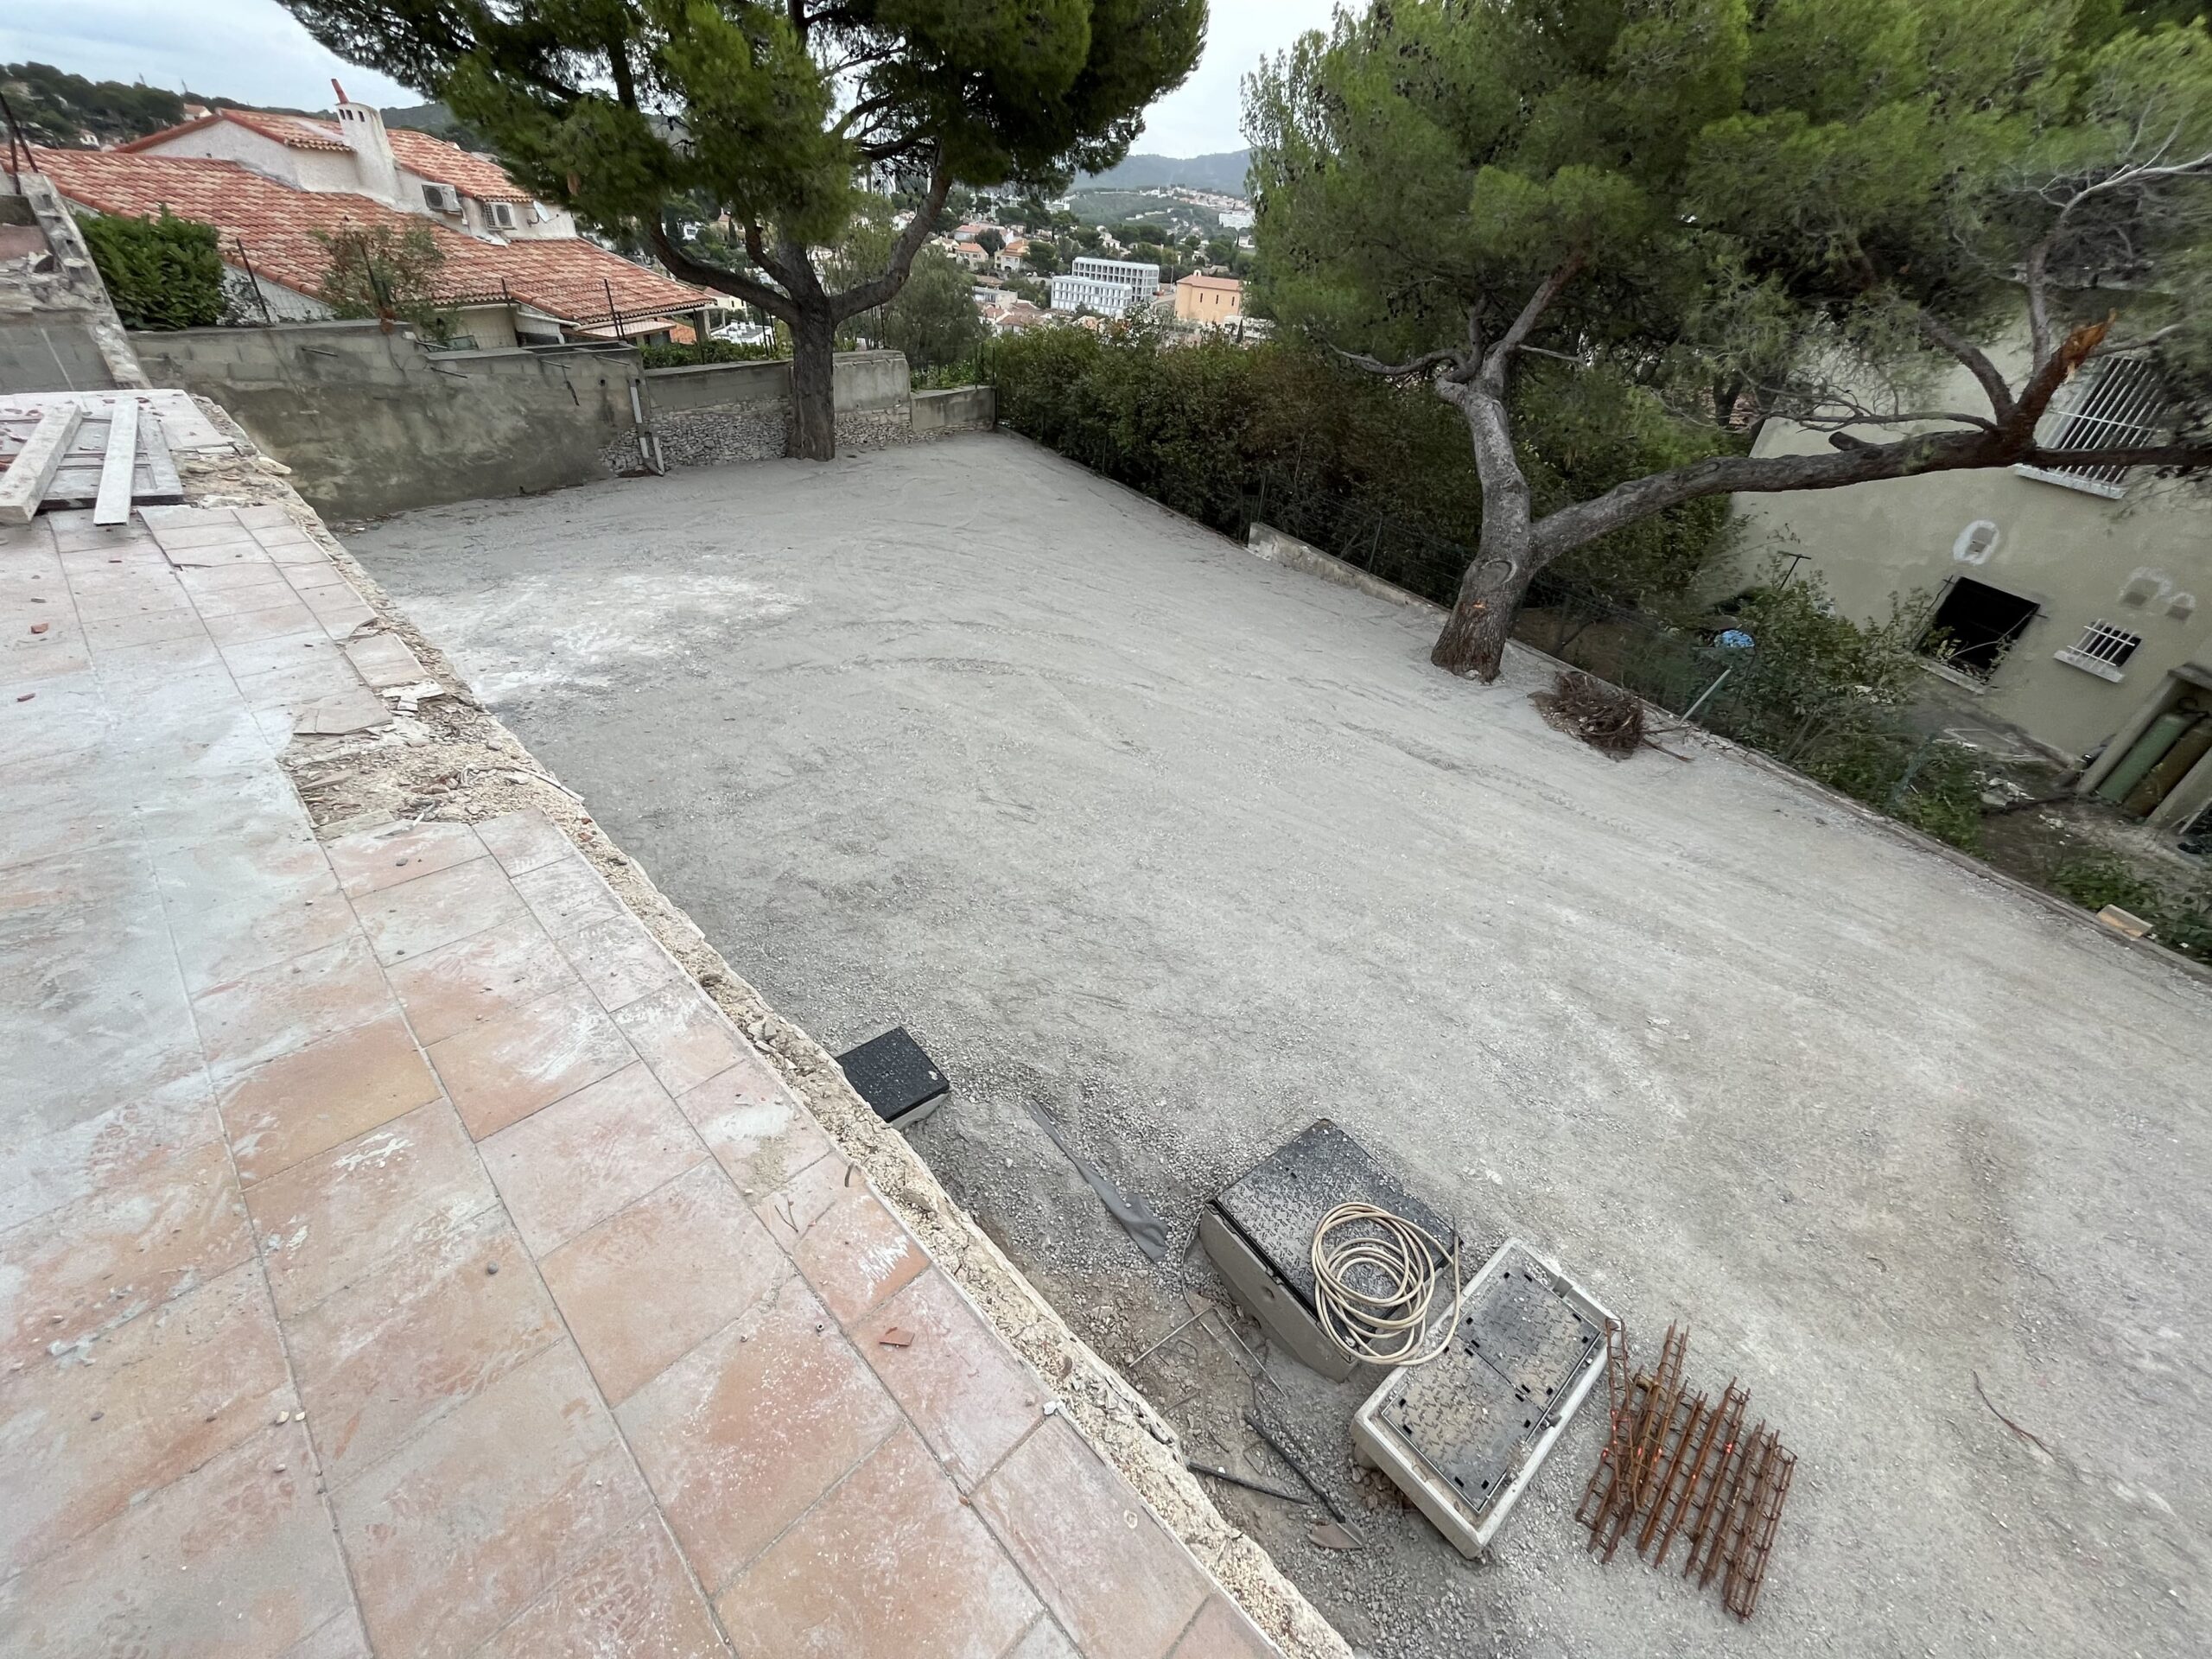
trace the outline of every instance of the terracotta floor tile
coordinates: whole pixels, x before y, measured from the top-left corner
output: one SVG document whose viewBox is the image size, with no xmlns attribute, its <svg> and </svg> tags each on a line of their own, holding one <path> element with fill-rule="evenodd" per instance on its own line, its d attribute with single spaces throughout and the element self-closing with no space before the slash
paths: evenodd
<svg viewBox="0 0 2212 1659">
<path fill-rule="evenodd" d="M 543 1255 L 710 1156 L 696 1134 L 642 1063 L 635 1063 L 517 1122 L 481 1143 L 483 1160 L 523 1237 L 535 1254 Z"/>
<path fill-rule="evenodd" d="M 854 1341 L 963 1491 L 971 1490 L 1040 1420 L 1045 1390 L 944 1274 L 931 1269 L 853 1326 Z M 895 1330 L 912 1338 L 905 1346 L 883 1344 L 881 1336 Z"/>
<path fill-rule="evenodd" d="M 1208 1598 L 1191 1627 L 1173 1650 L 1173 1659 L 1280 1659 L 1279 1652 L 1249 1619 L 1217 1592 Z"/>
<path fill-rule="evenodd" d="M 112 650 L 181 639 L 207 638 L 206 623 L 190 608 L 179 606 L 84 620 L 82 631 L 97 662 L 103 660 L 104 652 Z"/>
<path fill-rule="evenodd" d="M 355 908 L 382 961 L 391 963 L 418 957 L 488 928 L 527 918 L 530 912 L 494 861 L 482 857 L 432 872 L 356 899 Z"/>
<path fill-rule="evenodd" d="M 219 647 L 226 648 L 308 632 L 317 628 L 315 615 L 287 586 L 274 595 L 266 607 L 207 619 L 206 626 L 209 636 Z"/>
<path fill-rule="evenodd" d="M 296 1426 L 272 1427 L 265 1417 L 249 1437 L 20 1575 L 0 1584 L 0 1652 L 55 1659 L 348 1659 L 365 1650 L 342 1645 L 352 1611 L 346 1573 L 315 1485 L 305 1436 Z"/>
<path fill-rule="evenodd" d="M 557 991 L 430 1046 L 429 1055 L 471 1134 L 482 1140 L 573 1091 L 634 1063 L 636 1057 L 615 1025 L 581 986 Z"/>
<path fill-rule="evenodd" d="M 384 889 L 483 856 L 486 849 L 468 824 L 454 823 L 403 823 L 327 842 L 324 849 L 345 892 L 356 896 Z"/>
<path fill-rule="evenodd" d="M 671 984 L 690 985 L 689 975 L 658 945 L 639 920 L 627 914 L 585 926 L 563 940 L 563 949 L 581 977 L 606 1007 L 615 1009 Z"/>
<path fill-rule="evenodd" d="M 739 1651 L 812 1659 L 997 1659 L 1039 1613 L 1039 1603 L 988 1530 L 966 1506 L 911 1429 L 899 1428 L 717 1597 L 717 1606 Z"/>
<path fill-rule="evenodd" d="M 1048 1614 L 1040 1618 L 1021 1642 L 1007 1656 L 1007 1659 L 1083 1659 L 1078 1650 Z"/>
<path fill-rule="evenodd" d="M 392 1010 L 393 998 L 365 938 L 356 931 L 332 945 L 204 991 L 193 998 L 194 1013 L 212 1072 L 226 1081 L 255 1065 L 372 1021 Z"/>
<path fill-rule="evenodd" d="M 671 1092 L 680 1094 L 725 1071 L 752 1052 L 695 983 L 687 978 L 629 1003 L 616 1011 L 614 1018 L 632 1043 Z"/>
<path fill-rule="evenodd" d="M 362 679 L 375 688 L 418 683 L 426 677 L 423 667 L 403 640 L 394 634 L 379 632 L 350 643 L 345 650 Z"/>
<path fill-rule="evenodd" d="M 164 1088 L 133 1094 L 121 1104 L 36 1133 L 20 1124 L 12 1134 L 0 1136 L 0 1229 L 10 1229 L 109 1189 L 135 1182 L 193 1146 L 226 1144 L 213 1094 L 203 1073 L 194 1073 Z"/>
<path fill-rule="evenodd" d="M 863 1316 L 930 1266 L 925 1252 L 870 1190 L 857 1167 L 825 1156 L 755 1205 L 757 1211 L 842 1323 L 849 1325 Z"/>
<path fill-rule="evenodd" d="M 187 987 L 194 994 L 337 943 L 355 931 L 354 916 L 349 904 L 326 871 L 322 879 L 303 884 L 295 892 L 280 897 L 256 894 L 238 903 L 223 902 L 219 895 L 202 904 L 181 899 L 171 909 L 170 924 Z"/>
<path fill-rule="evenodd" d="M 510 874 L 517 874 L 551 862 L 572 852 L 572 842 L 543 812 L 533 807 L 480 823 L 475 827 L 483 842 Z"/>
<path fill-rule="evenodd" d="M 788 1274 L 789 1263 L 717 1165 L 703 1157 L 696 1168 L 660 1187 L 542 1258 L 542 1271 L 581 1350 L 609 1401 L 617 1404 L 702 1340 L 752 1307 Z"/>
<path fill-rule="evenodd" d="M 0 1377 L 0 1576 L 41 1559 L 128 1509 L 135 1495 L 164 1485 L 241 1440 L 296 1404 L 275 1323 L 257 1269 L 242 1266 L 81 1350 Z"/>
<path fill-rule="evenodd" d="M 204 620 L 276 606 L 293 594 L 276 570 L 264 563 L 236 566 L 240 572 L 240 580 L 210 585 L 197 585 L 190 590 L 191 604 Z"/>
<path fill-rule="evenodd" d="M 433 1045 L 492 1019 L 500 1018 L 554 991 L 575 987 L 578 982 L 559 950 L 534 919 L 526 917 L 390 966 L 388 976 L 421 1043 Z"/>
<path fill-rule="evenodd" d="M 287 1319 L 369 1272 L 390 1255 L 457 1230 L 464 1221 L 498 1202 L 465 1131 L 449 1104 L 439 1101 L 247 1189 L 246 1205 L 263 1241 L 263 1262 L 279 1314 Z"/>
<path fill-rule="evenodd" d="M 179 1151 L 128 1180 L 105 1188 L 72 1205 L 0 1235 L 0 1377 L 19 1361 L 28 1370 L 42 1362 L 51 1344 L 100 1337 L 254 1258 L 252 1237 L 226 1150 L 219 1140 Z"/>
<path fill-rule="evenodd" d="M 617 1408 L 617 1414 L 681 1547 L 710 1595 L 718 1593 L 734 1574 L 901 1422 L 895 1405 L 802 1281 L 792 1274 L 773 1296 L 699 1346 Z"/>
<path fill-rule="evenodd" d="M 728 1651 L 657 1512 L 648 1512 L 614 1536 L 607 1547 L 547 1592 L 481 1649 L 478 1659 L 727 1659 Z"/>
<path fill-rule="evenodd" d="M 332 1484 L 342 1484 L 566 1333 L 506 1215 L 496 1205 L 392 1255 L 286 1324 L 286 1336 L 312 1432 Z"/>
<path fill-rule="evenodd" d="M 1122 1479 L 1060 1418 L 1049 1418 L 978 1488 L 974 1502 L 1061 1623 L 1090 1659 L 1160 1659 L 1179 1637 L 1209 1591 L 1207 1582 L 1188 1554 L 1163 1530 Z"/>
<path fill-rule="evenodd" d="M 543 1592 L 577 1570 L 651 1503 L 582 1363 L 567 1344 L 556 1344 L 502 1378 L 331 1497 L 369 1634 L 378 1652 L 424 1658 L 471 1654 Z"/>
<path fill-rule="evenodd" d="M 792 1093 L 758 1056 L 749 1053 L 728 1070 L 677 1096 L 677 1104 L 748 1199 L 758 1201 L 827 1154 L 831 1147 L 825 1133 Z"/>
<path fill-rule="evenodd" d="M 351 1030 L 340 1032 L 245 1071 L 222 1090 L 219 1106 L 241 1177 L 251 1185 L 439 1098 L 439 1084 L 397 1011 Z"/>
<path fill-rule="evenodd" d="M 558 938 L 601 921 L 620 918 L 631 912 L 581 854 L 572 849 L 560 859 L 516 875 L 515 885 L 544 926 Z"/>
</svg>

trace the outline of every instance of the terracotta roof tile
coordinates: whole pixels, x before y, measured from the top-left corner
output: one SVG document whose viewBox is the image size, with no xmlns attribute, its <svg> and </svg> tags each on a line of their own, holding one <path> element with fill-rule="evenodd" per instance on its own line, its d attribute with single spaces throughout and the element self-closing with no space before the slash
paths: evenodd
<svg viewBox="0 0 2212 1659">
<path fill-rule="evenodd" d="M 40 149 L 34 162 L 67 199 L 97 212 L 146 217 L 163 209 L 216 226 L 226 260 L 234 261 L 239 242 L 257 272 L 284 286 L 311 296 L 320 290 L 328 257 L 310 232 L 353 228 L 427 229 L 445 256 L 436 292 L 457 296 L 508 293 L 515 299 L 571 321 L 607 315 L 609 293 L 622 311 L 683 311 L 717 302 L 717 296 L 677 283 L 579 238 L 553 238 L 497 245 L 453 231 L 422 216 L 402 213 L 364 195 L 296 191 L 233 162 L 99 151 Z"/>
<path fill-rule="evenodd" d="M 226 108 L 116 147 L 122 152 L 143 152 L 183 134 L 226 121 L 243 126 L 289 148 L 346 153 L 352 149 L 333 125 L 273 112 Z"/>
<path fill-rule="evenodd" d="M 450 143 L 423 133 L 404 129 L 387 129 L 387 135 L 398 164 L 428 180 L 450 184 L 463 194 L 482 200 L 530 201 L 532 194 L 512 180 L 493 158 L 466 150 Z"/>
</svg>

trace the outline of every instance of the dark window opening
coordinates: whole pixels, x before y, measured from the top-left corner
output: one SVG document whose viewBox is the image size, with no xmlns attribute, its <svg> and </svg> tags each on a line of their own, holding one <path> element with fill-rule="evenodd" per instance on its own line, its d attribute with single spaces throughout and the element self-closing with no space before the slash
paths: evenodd
<svg viewBox="0 0 2212 1659">
<path fill-rule="evenodd" d="M 1932 617 L 1920 643 L 1923 652 L 1944 655 L 1949 666 L 1979 678 L 1987 678 L 1994 671 L 2006 651 L 2039 613 L 2035 602 L 1966 577 L 1955 578 Z"/>
</svg>

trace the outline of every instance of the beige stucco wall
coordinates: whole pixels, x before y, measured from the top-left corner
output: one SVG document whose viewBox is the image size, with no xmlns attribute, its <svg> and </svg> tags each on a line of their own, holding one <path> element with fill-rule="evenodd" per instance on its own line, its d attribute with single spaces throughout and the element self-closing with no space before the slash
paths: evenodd
<svg viewBox="0 0 2212 1659">
<path fill-rule="evenodd" d="M 1986 714 L 2069 754 L 2080 754 L 2129 726 L 2181 663 L 2212 661 L 2212 496 L 2138 474 L 2117 501 L 2004 470 L 1946 474 L 1799 494 L 1735 498 L 1753 564 L 1770 550 L 1803 554 L 1846 613 L 1864 619 L 1887 615 L 1891 596 L 1922 593 L 1931 605 L 1951 576 L 1968 577 L 2037 603 L 2040 612 L 1974 699 Z M 2144 639 L 2116 684 L 2054 658 L 2100 619 Z M 1827 436 L 1775 421 L 1762 433 L 1756 453 L 1765 454 L 1825 449 Z M 1965 373 L 1932 394 L 1931 406 L 1977 410 L 1986 407 Z M 1977 548 L 1968 534 L 1978 525 L 1994 526 L 1995 538 Z M 2192 614 L 2174 614 L 2183 594 L 2202 602 Z"/>
<path fill-rule="evenodd" d="M 365 194 L 353 152 L 336 152 L 296 149 L 283 145 L 232 121 L 216 121 L 150 148 L 144 153 L 166 156 L 226 160 L 241 163 L 263 175 L 300 189 L 314 192 Z"/>
</svg>

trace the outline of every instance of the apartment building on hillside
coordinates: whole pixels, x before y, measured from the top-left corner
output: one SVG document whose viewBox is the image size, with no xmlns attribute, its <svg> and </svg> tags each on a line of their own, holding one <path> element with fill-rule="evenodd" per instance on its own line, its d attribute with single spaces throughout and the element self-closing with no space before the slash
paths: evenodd
<svg viewBox="0 0 2212 1659">
<path fill-rule="evenodd" d="M 1816 569 L 1841 611 L 1860 619 L 1886 616 L 1893 594 L 1911 600 L 1929 658 L 1932 693 L 1958 708 L 1961 720 L 2018 732 L 2054 754 L 2088 762 L 2081 786 L 2158 828 L 2196 839 L 2212 830 L 2212 645 L 2202 601 L 2212 599 L 2212 500 L 2198 487 L 2120 468 L 2013 469 L 1948 473 L 1806 493 L 1736 498 L 1753 548 L 1770 544 Z M 2063 391 L 2046 421 L 2044 442 L 2059 448 L 2107 444 L 2163 430 L 2167 404 L 2150 367 L 2133 359 L 2095 362 Z M 1827 436 L 1777 420 L 1761 432 L 1757 454 L 1812 452 L 1827 447 Z M 1980 392 L 1961 370 L 1944 396 L 1973 400 Z"/>
<path fill-rule="evenodd" d="M 1087 310 L 1108 316 L 1119 316 L 1152 302 L 1160 284 L 1160 268 L 1156 263 L 1142 263 L 1083 256 L 1073 260 L 1070 273 L 1052 277 L 1051 290 L 1052 310 L 1068 312 Z"/>
</svg>

